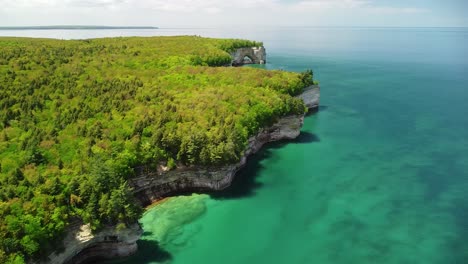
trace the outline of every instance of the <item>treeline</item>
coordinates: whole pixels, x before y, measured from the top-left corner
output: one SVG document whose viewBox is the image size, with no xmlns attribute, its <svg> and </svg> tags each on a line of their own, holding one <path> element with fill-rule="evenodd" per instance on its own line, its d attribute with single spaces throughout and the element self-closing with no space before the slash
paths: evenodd
<svg viewBox="0 0 468 264">
<path fill-rule="evenodd" d="M 303 102 L 293 97 L 312 82 L 312 71 L 301 74 L 282 71 L 269 71 L 251 68 L 213 67 L 229 64 L 231 59 L 227 51 L 240 47 L 258 46 L 262 43 L 239 40 L 222 40 L 188 37 L 121 38 L 64 41 L 58 40 L 18 38 L 0 38 L 0 217 L 0 263 L 21 263 L 29 259 L 41 258 L 60 245 L 60 239 L 70 221 L 80 219 L 96 230 L 108 224 L 124 227 L 140 218 L 142 210 L 135 202 L 126 180 L 134 175 L 134 168 L 142 164 L 153 168 L 162 161 L 172 168 L 178 163 L 191 164 L 217 165 L 235 162 L 240 158 L 250 136 L 258 132 L 260 128 L 271 124 L 284 115 L 305 113 Z"/>
</svg>

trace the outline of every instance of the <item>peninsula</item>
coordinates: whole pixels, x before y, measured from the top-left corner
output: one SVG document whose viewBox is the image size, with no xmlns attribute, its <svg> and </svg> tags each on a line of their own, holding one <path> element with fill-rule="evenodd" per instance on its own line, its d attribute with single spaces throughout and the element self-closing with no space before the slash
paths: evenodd
<svg viewBox="0 0 468 264">
<path fill-rule="evenodd" d="M 143 212 L 143 206 L 175 192 L 189 190 L 219 190 L 229 186 L 236 172 L 245 164 L 247 157 L 267 142 L 294 138 L 299 135 L 305 113 L 318 106 L 319 88 L 313 79 L 312 71 L 298 73 L 241 67 L 219 67 L 252 63 L 266 63 L 266 52 L 261 42 L 230 39 L 213 39 L 189 36 L 174 37 L 138 37 L 83 40 L 61 40 L 18 38 L 0 38 L 0 218 L 5 220 L 0 223 L 0 263 L 82 263 L 96 258 L 126 256 L 137 251 L 136 242 L 142 232 L 137 223 Z"/>
<path fill-rule="evenodd" d="M 4 27 L 0 27 L 0 30 L 108 30 L 129 29 L 158 29 L 158 27 L 146 26 L 109 26 L 89 25 L 53 25 L 49 26 L 18 26 Z"/>
</svg>

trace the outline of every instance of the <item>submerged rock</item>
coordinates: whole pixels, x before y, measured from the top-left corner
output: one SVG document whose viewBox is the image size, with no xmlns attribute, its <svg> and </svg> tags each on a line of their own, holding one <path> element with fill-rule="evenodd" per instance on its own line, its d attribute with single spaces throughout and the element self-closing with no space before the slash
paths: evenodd
<svg viewBox="0 0 468 264">
<path fill-rule="evenodd" d="M 172 171 L 162 167 L 152 172 L 144 173 L 130 180 L 129 185 L 133 188 L 135 196 L 145 206 L 172 194 L 187 191 L 212 191 L 221 190 L 229 187 L 237 172 L 246 164 L 248 156 L 260 150 L 263 145 L 269 142 L 294 139 L 299 136 L 304 119 L 304 115 L 292 115 L 283 117 L 270 127 L 264 128 L 256 135 L 250 138 L 246 150 L 238 163 L 221 166 L 194 166 L 188 167 L 180 166 Z M 136 223 L 130 227 L 119 230 L 115 227 L 108 227 L 96 233 L 92 233 L 89 225 L 76 224 L 71 226 L 63 243 L 67 247 L 61 252 L 53 252 L 46 261 L 41 263 L 59 264 L 63 263 L 78 264 L 94 262 L 98 260 L 130 256 L 137 251 L 137 241 L 141 236 L 143 232 L 140 225 Z M 246 56 L 252 63 L 261 64 L 266 63 L 266 53 L 264 47 L 240 48 L 231 54 L 233 58 L 232 66 L 244 65 Z M 297 96 L 303 100 L 306 107 L 310 110 L 318 109 L 320 96 L 320 87 L 316 84 L 304 89 L 302 94 Z"/>
<path fill-rule="evenodd" d="M 269 142 L 294 139 L 299 136 L 304 119 L 304 115 L 292 115 L 281 118 L 273 125 L 263 129 L 256 135 L 250 138 L 246 150 L 238 163 L 221 166 L 202 166 L 180 167 L 173 170 L 160 169 L 152 173 L 143 174 L 129 181 L 129 185 L 134 189 L 134 193 L 142 205 L 148 205 L 160 199 L 175 193 L 186 191 L 212 191 L 221 190 L 229 187 L 237 172 L 246 164 L 248 156 L 260 150 L 263 145 Z M 95 262 L 96 260 L 130 256 L 137 251 L 137 241 L 141 236 L 143 231 L 136 222 L 133 226 L 120 230 L 115 227 L 108 227 L 94 234 L 91 231 L 89 225 L 76 225 L 71 227 L 64 241 L 65 248 L 64 252 L 55 252 L 49 256 L 48 260 L 42 263 L 59 264 L 64 263 L 77 264 Z M 315 85 L 305 88 L 302 94 L 298 96 L 311 111 L 319 106 L 320 87 Z"/>
</svg>

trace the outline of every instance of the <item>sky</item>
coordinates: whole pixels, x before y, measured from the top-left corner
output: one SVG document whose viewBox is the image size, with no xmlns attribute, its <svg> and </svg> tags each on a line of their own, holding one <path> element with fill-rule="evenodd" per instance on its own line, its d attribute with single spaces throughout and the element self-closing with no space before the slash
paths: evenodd
<svg viewBox="0 0 468 264">
<path fill-rule="evenodd" d="M 166 28 L 177 27 L 185 27 L 274 26 L 323 26 L 340 27 L 344 26 L 375 27 L 468 27 L 468 0 L 230 0 L 226 1 L 216 0 L 0 0 L 0 26 L 74 25 L 142 26 L 154 26 Z"/>
</svg>

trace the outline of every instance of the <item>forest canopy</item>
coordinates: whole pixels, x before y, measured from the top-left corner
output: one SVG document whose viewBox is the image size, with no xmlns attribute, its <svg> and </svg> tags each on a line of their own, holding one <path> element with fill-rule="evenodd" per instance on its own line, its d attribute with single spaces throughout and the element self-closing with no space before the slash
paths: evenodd
<svg viewBox="0 0 468 264">
<path fill-rule="evenodd" d="M 78 220 L 88 223 L 96 230 L 105 225 L 128 225 L 140 219 L 142 209 L 134 199 L 126 181 L 135 174 L 134 168 L 141 165 L 153 166 L 159 163 L 214 166 L 238 161 L 251 135 L 285 115 L 301 114 L 306 111 L 303 102 L 295 97 L 303 88 L 312 84 L 312 72 L 298 73 L 251 68 L 223 67 L 231 63 L 229 52 L 241 47 L 259 46 L 263 43 L 230 39 L 211 39 L 192 36 L 177 37 L 135 37 L 75 40 L 62 40 L 19 38 L 0 38 L 0 263 L 18 263 L 43 257 L 56 247 L 69 223 Z"/>
</svg>

